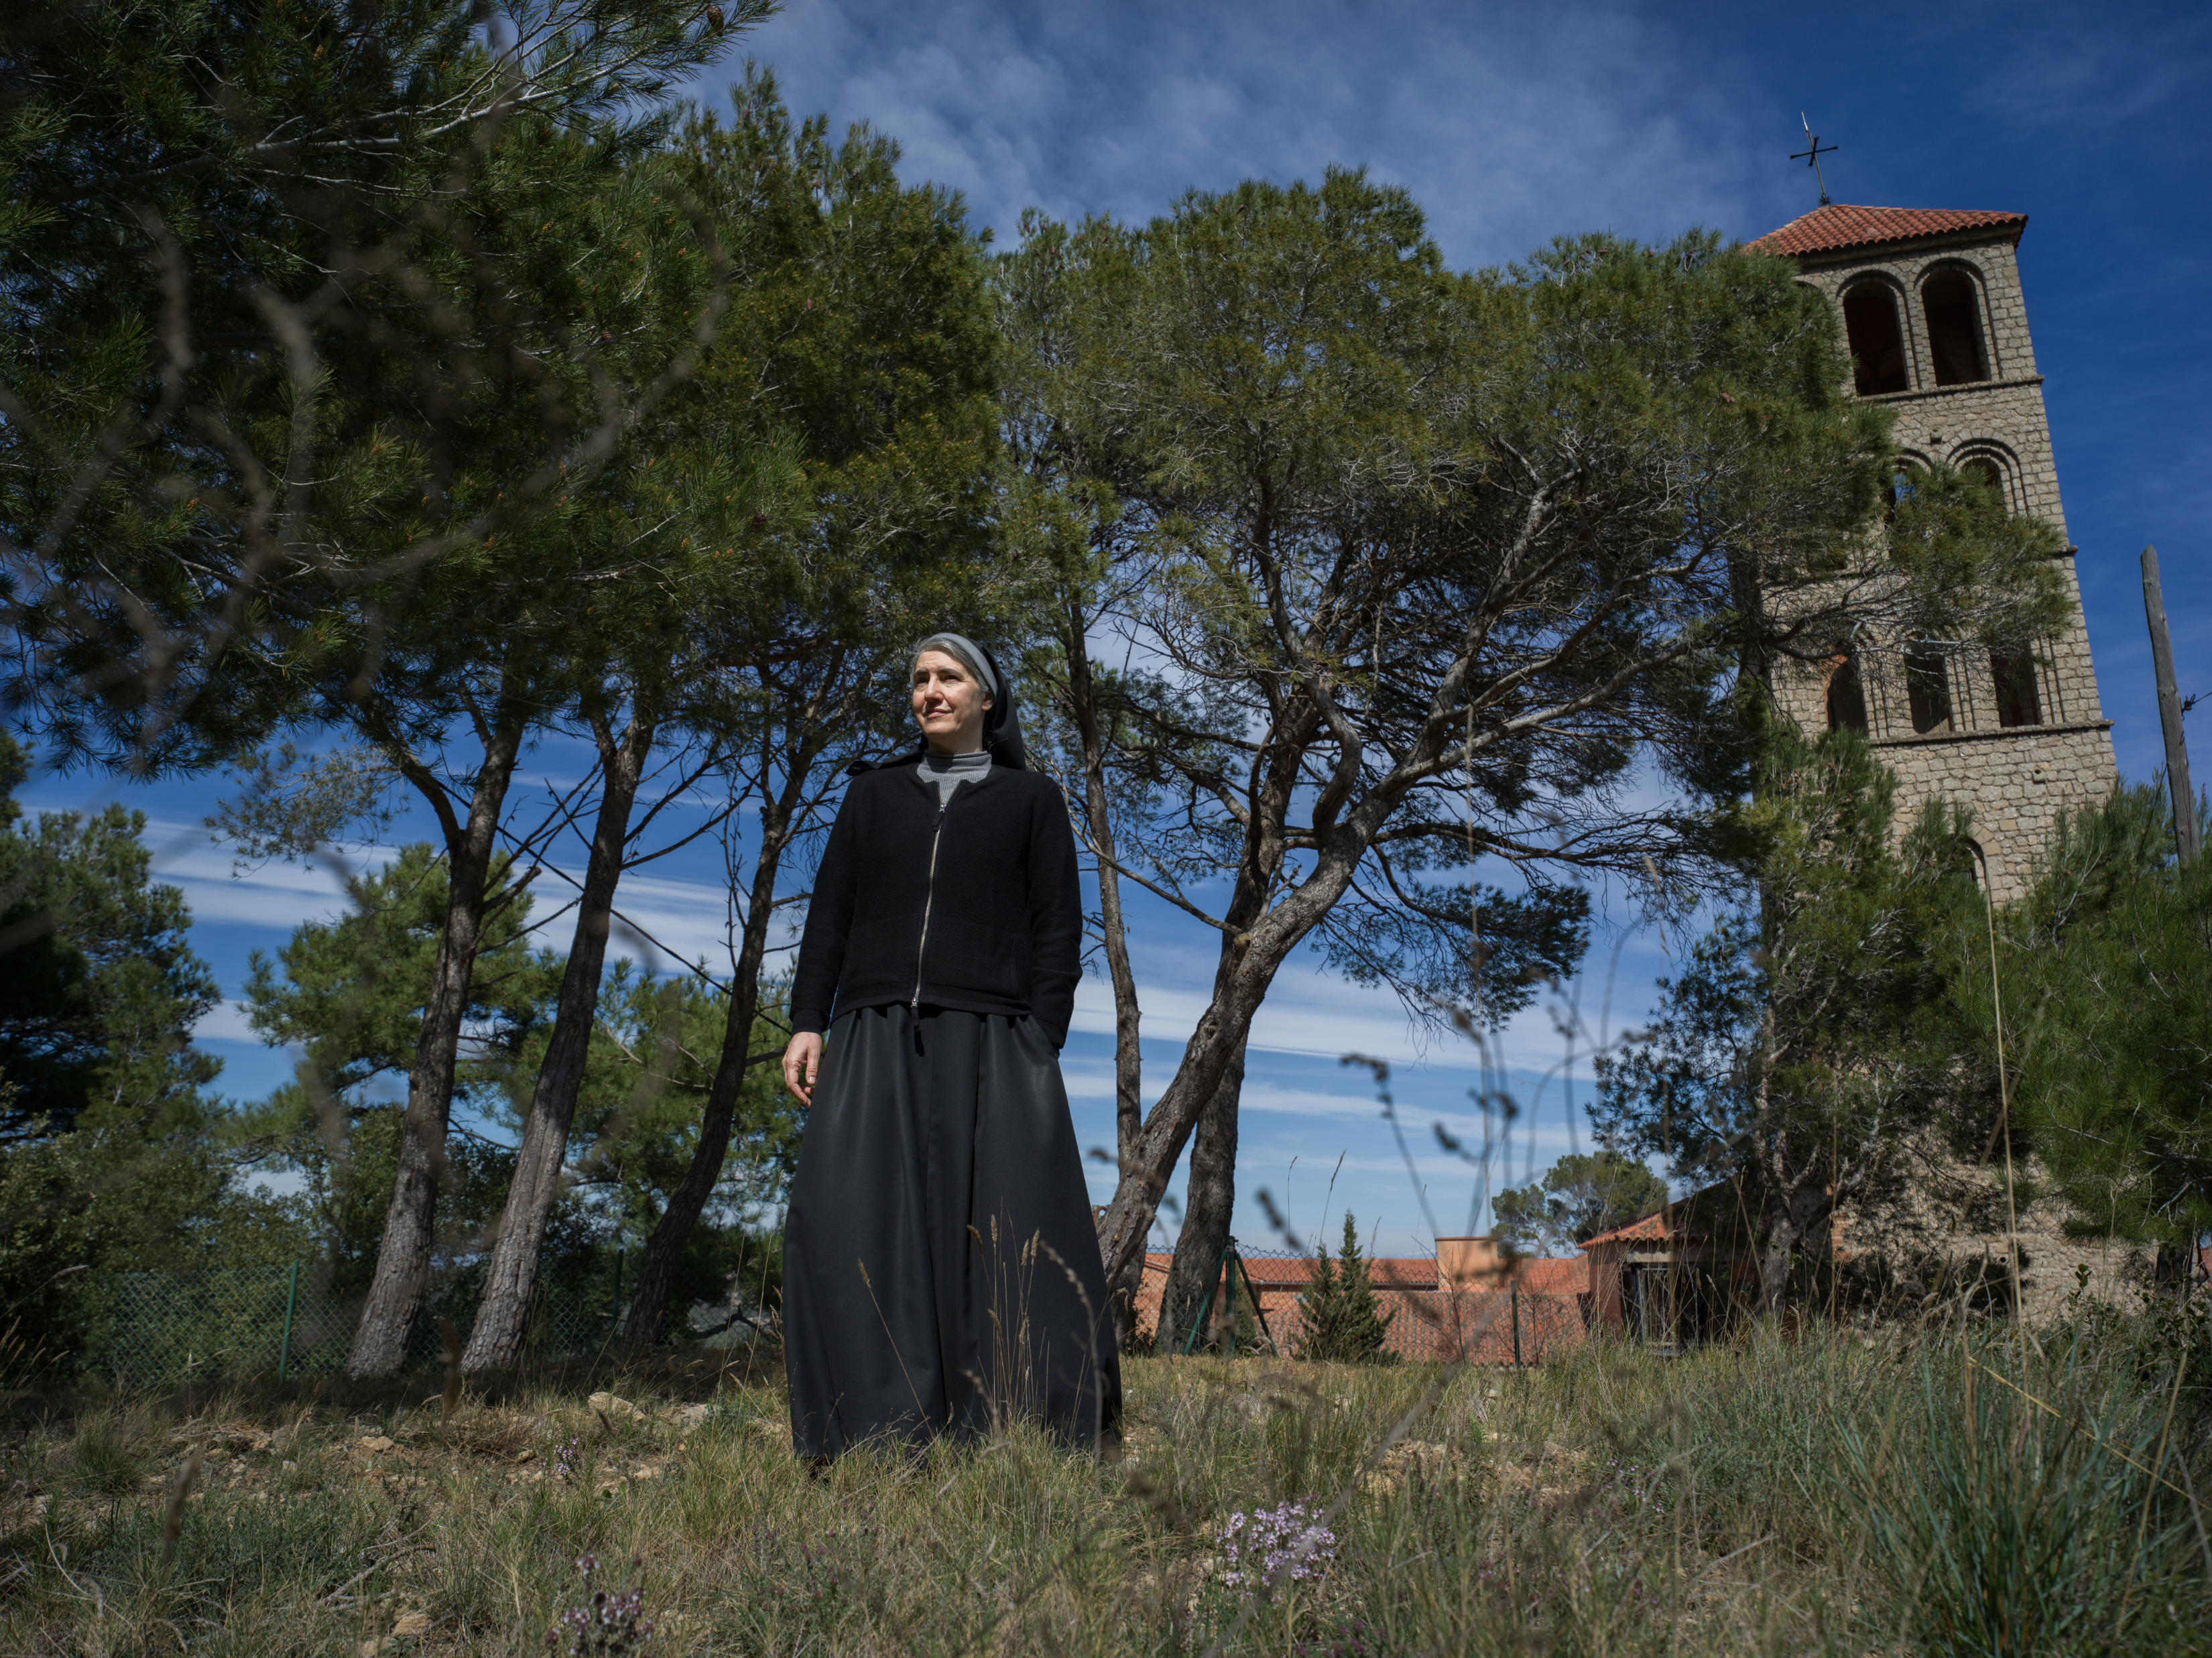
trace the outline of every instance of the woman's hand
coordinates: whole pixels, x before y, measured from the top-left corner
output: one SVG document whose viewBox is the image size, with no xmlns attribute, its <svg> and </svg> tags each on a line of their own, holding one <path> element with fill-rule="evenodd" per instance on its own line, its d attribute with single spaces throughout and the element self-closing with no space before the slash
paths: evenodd
<svg viewBox="0 0 2212 1658">
<path fill-rule="evenodd" d="M 783 1078 L 787 1092 L 805 1108 L 811 1108 L 811 1095 L 820 1067 L 823 1046 L 823 1038 L 819 1033 L 802 1032 L 793 1034 L 782 1058 Z"/>
</svg>

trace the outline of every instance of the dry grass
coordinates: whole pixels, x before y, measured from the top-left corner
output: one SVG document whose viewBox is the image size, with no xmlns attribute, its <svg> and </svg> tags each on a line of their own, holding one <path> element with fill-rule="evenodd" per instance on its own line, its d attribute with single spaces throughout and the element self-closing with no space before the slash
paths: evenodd
<svg viewBox="0 0 2212 1658">
<path fill-rule="evenodd" d="M 1957 1370 L 1941 1347 L 1820 1336 L 1712 1350 L 1671 1362 L 1607 1343 L 1540 1372 L 1352 1368 L 1213 1360 L 1131 1362 L 1129 1455 L 1118 1467 L 1067 1454 L 1029 1432 L 913 1460 L 855 1454 L 815 1478 L 790 1455 L 781 1382 L 768 1356 L 750 1375 L 689 1357 L 621 1375 L 545 1378 L 447 1405 L 434 1375 L 403 1393 L 294 1387 L 197 1398 L 18 1399 L 0 1487 L 0 1650 L 10 1654 L 542 1654 L 555 1617 L 581 1600 L 576 1557 L 597 1554 L 603 1583 L 642 1582 L 656 1654 L 1016 1654 L 1255 1653 L 1851 1653 L 1912 1650 L 1914 1586 L 1881 1551 L 1883 1491 L 1916 1490 L 1941 1440 Z M 2149 1506 L 2115 1634 L 2081 1650 L 2201 1650 L 2212 1609 L 2179 1496 Z M 1336 1561 L 1326 1576 L 1249 1604 L 1217 1580 L 1225 1517 L 1288 1499 L 1335 1503 Z M 166 1511 L 192 1457 L 202 1459 L 164 1561 Z M 2162 1466 L 2178 1483 L 2202 1445 L 2185 1423 Z M 2108 1436 L 2143 1415 L 2098 1380 Z M 2023 1410 L 1990 1426 L 1996 1445 L 2023 1443 Z"/>
</svg>

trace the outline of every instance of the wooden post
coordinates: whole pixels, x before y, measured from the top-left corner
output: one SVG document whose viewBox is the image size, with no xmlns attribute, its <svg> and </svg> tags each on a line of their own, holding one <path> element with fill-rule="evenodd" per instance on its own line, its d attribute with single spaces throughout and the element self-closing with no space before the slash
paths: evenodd
<svg viewBox="0 0 2212 1658">
<path fill-rule="evenodd" d="M 2201 850 L 2200 829 L 2196 815 L 2196 797 L 2190 775 L 2180 704 L 2154 547 L 2146 546 L 2141 557 L 2144 602 L 2152 648 L 2155 680 L 2179 858 L 2185 863 L 2194 862 Z"/>
</svg>

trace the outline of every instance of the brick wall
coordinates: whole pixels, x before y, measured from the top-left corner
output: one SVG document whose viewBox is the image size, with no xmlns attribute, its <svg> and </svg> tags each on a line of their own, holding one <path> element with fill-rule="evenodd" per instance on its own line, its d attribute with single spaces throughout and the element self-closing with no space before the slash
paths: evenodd
<svg viewBox="0 0 2212 1658">
<path fill-rule="evenodd" d="M 1389 1321 L 1385 1350 L 1404 1362 L 1456 1362 L 1482 1364 L 1537 1363 L 1586 1342 L 1589 1323 L 1582 1295 L 1590 1283 L 1587 1259 L 1521 1259 L 1498 1288 L 1468 1291 L 1441 1283 L 1434 1258 L 1377 1258 L 1368 1264 L 1382 1313 Z M 1311 1259 L 1253 1255 L 1246 1259 L 1269 1337 L 1284 1357 L 1295 1355 L 1304 1327 L 1301 1298 L 1311 1277 Z M 1136 1308 L 1140 1341 L 1147 1341 L 1157 1326 L 1171 1257 L 1164 1252 L 1148 1253 Z M 1240 1307 L 1248 1299 L 1241 1279 L 1237 1290 Z"/>
</svg>

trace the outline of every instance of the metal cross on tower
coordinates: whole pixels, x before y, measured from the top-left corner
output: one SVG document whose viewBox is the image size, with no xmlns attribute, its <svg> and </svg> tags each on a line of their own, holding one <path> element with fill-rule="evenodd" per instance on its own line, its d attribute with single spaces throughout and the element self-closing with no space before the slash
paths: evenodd
<svg viewBox="0 0 2212 1658">
<path fill-rule="evenodd" d="M 1801 111 L 1801 122 L 1803 125 L 1808 143 L 1808 150 L 1792 154 L 1790 160 L 1805 159 L 1815 173 L 1820 192 L 1820 204 L 1825 206 L 1831 204 L 1819 166 L 1819 158 L 1822 154 L 1834 153 L 1838 146 L 1822 146 L 1817 136 L 1811 133 L 1808 121 Z"/>
</svg>

